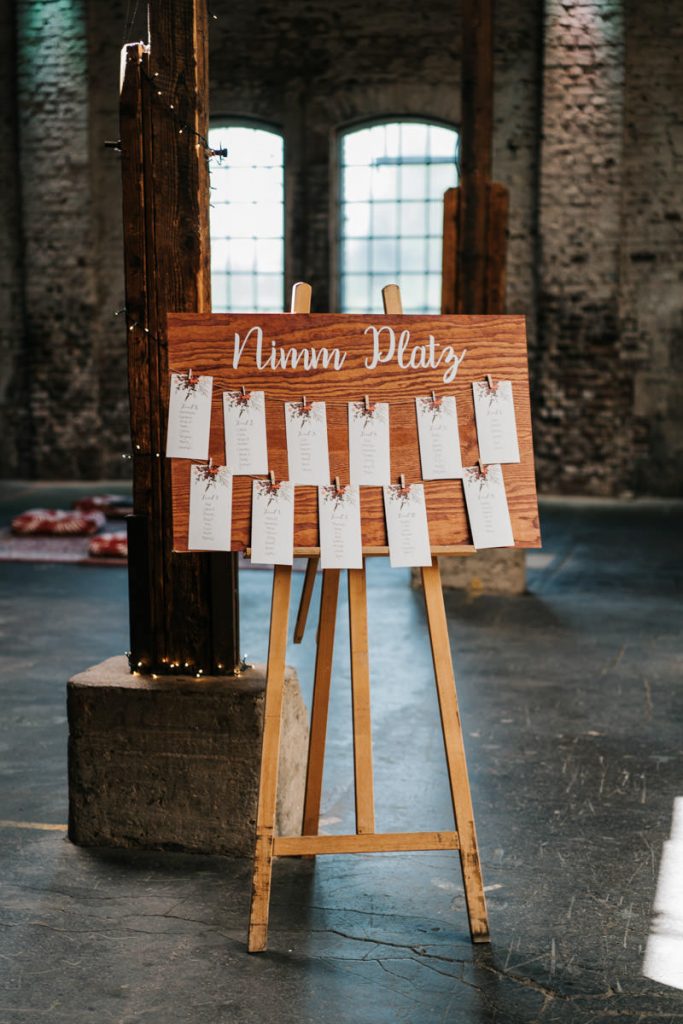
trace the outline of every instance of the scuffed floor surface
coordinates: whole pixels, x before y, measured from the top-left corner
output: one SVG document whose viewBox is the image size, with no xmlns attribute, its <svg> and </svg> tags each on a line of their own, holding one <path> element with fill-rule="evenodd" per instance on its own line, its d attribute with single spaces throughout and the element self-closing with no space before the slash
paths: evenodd
<svg viewBox="0 0 683 1024">
<path fill-rule="evenodd" d="M 681 600 L 682 506 L 671 502 L 606 503 L 552 500 L 543 504 L 544 551 L 530 555 L 529 594 L 515 598 L 446 597 L 491 921 L 492 944 L 473 948 L 469 943 L 457 856 L 446 853 L 374 855 L 281 861 L 275 867 L 269 953 L 249 957 L 245 951 L 250 866 L 245 862 L 167 853 L 94 852 L 75 848 L 67 841 L 65 682 L 68 676 L 127 647 L 126 572 L 69 566 L 7 565 L 0 567 L 2 706 L 0 726 L 0 1024 L 253 1024 L 257 1023 L 422 1024 L 429 1022 L 656 1024 L 683 1021 L 683 992 L 643 977 L 642 969 L 663 842 L 669 837 L 674 798 L 682 794 Z M 369 569 L 369 608 L 378 829 L 452 828 L 421 593 L 410 590 L 407 575 L 376 559 Z M 325 782 L 323 827 L 327 832 L 354 828 L 346 604 L 341 605 Z M 243 648 L 251 660 L 265 659 L 270 574 L 262 572 L 242 573 Z M 2 521 L 19 505 L 53 502 L 68 492 L 27 491 L 6 486 Z M 310 704 L 314 636 L 289 651 Z"/>
</svg>

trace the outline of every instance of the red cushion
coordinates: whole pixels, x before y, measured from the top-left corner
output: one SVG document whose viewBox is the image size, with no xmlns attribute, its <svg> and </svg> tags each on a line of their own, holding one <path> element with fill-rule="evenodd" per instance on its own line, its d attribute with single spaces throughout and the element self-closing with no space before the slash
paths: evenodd
<svg viewBox="0 0 683 1024">
<path fill-rule="evenodd" d="M 106 522 L 104 514 L 98 511 L 81 512 L 51 509 L 31 509 L 17 516 L 12 520 L 11 527 L 13 533 L 21 535 L 87 536 L 96 533 Z"/>
<path fill-rule="evenodd" d="M 107 494 L 108 495 L 97 495 L 87 496 L 74 501 L 73 508 L 78 511 L 85 512 L 101 510 L 106 514 L 108 518 L 120 518 L 132 512 L 130 499 L 124 496 Z"/>
<path fill-rule="evenodd" d="M 127 546 L 127 535 L 125 531 L 119 531 L 100 534 L 90 542 L 88 552 L 91 557 L 98 557 L 127 558 L 128 551 Z"/>
</svg>

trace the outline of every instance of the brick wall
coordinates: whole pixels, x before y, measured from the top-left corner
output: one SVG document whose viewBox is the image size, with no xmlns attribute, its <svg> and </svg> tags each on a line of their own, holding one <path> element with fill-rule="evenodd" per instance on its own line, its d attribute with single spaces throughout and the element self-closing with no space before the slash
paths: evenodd
<svg viewBox="0 0 683 1024">
<path fill-rule="evenodd" d="M 496 82 L 494 173 L 511 191 L 508 309 L 527 314 L 537 429 L 538 468 L 542 489 L 601 494 L 680 492 L 682 442 L 680 365 L 683 192 L 676 163 L 683 153 L 681 36 L 683 12 L 664 0 L 529 0 L 497 0 L 494 41 Z M 0 242 L 0 346 L 4 372 L 0 395 L 0 422 L 6 442 L 1 472 L 56 476 L 114 476 L 129 470 L 119 455 L 128 448 L 124 329 L 111 315 L 122 303 L 119 160 L 101 144 L 117 136 L 118 60 L 120 41 L 144 36 L 144 3 L 135 26 L 124 31 L 124 0 L 17 0 L 14 28 L 11 0 L 0 0 L 4 89 L 17 77 L 19 117 L 7 106 L 0 115 L 0 201 L 8 228 Z M 459 123 L 460 22 L 457 2 L 432 0 L 424 6 L 401 0 L 379 7 L 355 0 L 341 6 L 329 0 L 262 0 L 255 4 L 211 0 L 211 104 L 213 118 L 260 118 L 282 129 L 286 142 L 287 278 L 312 281 L 314 309 L 334 309 L 336 139 L 341 128 L 366 119 L 412 115 Z M 20 164 L 11 159 L 15 134 L 19 138 Z M 10 41 L 14 29 L 17 41 L 15 69 Z"/>
<path fill-rule="evenodd" d="M 647 4 L 626 0 L 626 19 L 622 231 L 619 301 L 619 326 L 624 356 L 635 374 L 632 414 L 637 428 L 633 457 L 634 485 L 639 492 L 681 494 L 683 465 L 683 172 L 683 5 L 660 0 L 652 0 Z"/>
<path fill-rule="evenodd" d="M 535 397 L 538 468 L 544 489 L 608 495 L 627 493 L 680 494 L 683 490 L 683 387 L 681 380 L 683 325 L 683 189 L 675 167 L 683 152 L 683 120 L 680 98 L 683 94 L 683 10 L 663 0 L 652 0 L 646 5 L 630 0 L 623 6 L 615 0 L 546 0 L 540 191 L 539 333 L 542 340 L 537 352 Z"/>
<path fill-rule="evenodd" d="M 13 27 L 1 37 L 11 51 L 1 70 L 6 75 L 15 60 L 16 126 L 6 114 L 1 130 L 16 133 L 15 144 L 6 148 L 19 172 L 13 196 L 11 179 L 1 198 L 10 208 L 10 227 L 3 244 L 14 246 L 13 262 L 0 256 L 0 269 L 13 264 L 21 279 L 12 320 L 18 324 L 23 312 L 23 327 L 13 328 L 14 368 L 5 380 L 6 398 L 0 412 L 7 428 L 3 472 L 57 478 L 112 476 L 128 471 L 120 456 L 128 447 L 124 331 L 111 315 L 122 302 L 120 176 L 116 158 L 102 147 L 105 136 L 117 138 L 118 53 L 122 21 L 121 5 L 89 5 L 90 18 L 83 0 L 16 0 Z M 15 416 L 22 429 L 12 430 Z"/>
<path fill-rule="evenodd" d="M 25 414 L 27 399 L 25 333 L 23 299 L 23 259 L 21 233 L 21 193 L 19 169 L 16 161 L 17 143 L 16 106 L 5 101 L 0 106 L 0 240 L 0 382 L 0 432 L 3 442 L 0 446 L 0 473 L 5 476 L 27 474 L 26 454 L 29 448 L 30 419 Z M 16 72 L 14 45 L 15 30 L 13 0 L 0 0 L 0 94 L 8 98 L 13 95 Z"/>
</svg>

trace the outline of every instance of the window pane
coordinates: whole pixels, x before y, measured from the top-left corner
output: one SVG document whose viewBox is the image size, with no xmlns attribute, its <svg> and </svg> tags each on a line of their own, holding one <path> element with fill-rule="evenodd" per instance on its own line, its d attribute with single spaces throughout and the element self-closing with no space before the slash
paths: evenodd
<svg viewBox="0 0 683 1024">
<path fill-rule="evenodd" d="M 269 238 L 257 241 L 255 245 L 256 253 L 255 267 L 259 273 L 279 274 L 283 263 L 283 243 L 282 239 Z"/>
<path fill-rule="evenodd" d="M 420 238 L 401 238 L 399 245 L 399 249 L 400 267 L 401 271 L 419 271 L 426 269 L 425 264 L 425 241 Z"/>
<path fill-rule="evenodd" d="M 457 174 L 455 165 L 448 163 L 440 163 L 429 166 L 430 182 L 430 194 L 435 197 L 444 192 L 449 188 L 454 187 L 457 183 Z"/>
<path fill-rule="evenodd" d="M 401 167 L 401 183 L 400 198 L 410 200 L 427 198 L 427 167 L 423 164 L 406 164 Z"/>
<path fill-rule="evenodd" d="M 458 134 L 448 127 L 423 122 L 396 121 L 346 132 L 341 140 L 340 206 L 339 210 L 341 289 L 342 309 L 346 312 L 381 311 L 381 286 L 394 281 L 400 284 L 405 312 L 438 312 L 440 308 L 443 192 L 457 183 Z"/>
<path fill-rule="evenodd" d="M 427 266 L 428 270 L 440 274 L 442 266 L 442 256 L 443 242 L 442 238 L 430 238 L 428 242 L 428 249 Z"/>
<path fill-rule="evenodd" d="M 405 236 L 416 237 L 424 236 L 426 233 L 425 214 L 425 204 L 417 202 L 406 202 L 401 205 L 401 222 L 400 226 L 401 234 Z"/>
<path fill-rule="evenodd" d="M 455 162 L 457 153 L 458 141 L 457 133 L 448 128 L 432 125 L 429 129 L 429 135 L 430 155 L 431 159 L 439 157 L 445 157 Z"/>
<path fill-rule="evenodd" d="M 425 302 L 425 279 L 424 275 L 414 274 L 401 274 L 399 280 L 404 306 L 404 308 L 418 309 L 424 308 Z"/>
<path fill-rule="evenodd" d="M 380 272 L 386 273 L 390 275 L 395 269 L 397 265 L 396 240 L 394 239 L 374 238 L 371 244 L 371 254 L 372 268 L 375 273 Z"/>
<path fill-rule="evenodd" d="M 401 148 L 403 157 L 410 156 L 424 156 L 428 148 L 428 128 L 427 124 L 406 122 L 401 125 Z"/>
<path fill-rule="evenodd" d="M 441 273 L 437 274 L 429 274 L 427 281 L 427 305 L 428 309 L 437 308 L 440 306 L 441 296 Z"/>
<path fill-rule="evenodd" d="M 399 169 L 397 165 L 393 164 L 379 164 L 376 168 L 374 175 L 373 182 L 372 198 L 375 200 L 397 198 L 398 194 L 398 179 Z"/>
<path fill-rule="evenodd" d="M 397 203 L 387 202 L 373 203 L 372 214 L 372 227 L 374 235 L 397 235 L 399 231 L 399 219 L 400 205 Z"/>
<path fill-rule="evenodd" d="M 345 197 L 346 201 L 350 201 L 369 200 L 371 193 L 372 172 L 369 167 L 350 166 L 346 170 L 344 177 L 344 183 Z"/>
<path fill-rule="evenodd" d="M 343 278 L 343 295 L 344 309 L 349 305 L 361 310 L 365 310 L 368 296 L 368 278 L 364 275 L 348 275 Z"/>
<path fill-rule="evenodd" d="M 210 223 L 212 247 L 212 308 L 216 311 L 281 311 L 283 307 L 284 275 L 284 217 L 283 140 L 279 134 L 268 130 L 237 126 L 224 126 L 211 129 L 208 142 L 212 148 L 228 148 L 228 156 L 221 161 L 211 160 L 211 198 Z"/>
<path fill-rule="evenodd" d="M 343 273 L 366 273 L 370 270 L 369 263 L 369 247 L 366 239 L 349 239 L 343 253 L 343 257 L 344 263 L 342 269 Z"/>
<path fill-rule="evenodd" d="M 344 237 L 366 237 L 370 232 L 370 203 L 355 203 L 342 205 L 342 229 Z"/>
</svg>

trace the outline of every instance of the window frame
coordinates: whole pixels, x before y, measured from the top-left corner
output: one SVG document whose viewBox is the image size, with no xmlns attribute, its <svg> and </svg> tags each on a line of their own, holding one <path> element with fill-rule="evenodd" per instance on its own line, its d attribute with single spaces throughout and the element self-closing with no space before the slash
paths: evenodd
<svg viewBox="0 0 683 1024">
<path fill-rule="evenodd" d="M 330 265 L 330 293 L 335 309 L 341 309 L 342 291 L 342 247 L 343 241 L 341 212 L 343 203 L 343 144 L 345 136 L 351 133 L 374 127 L 398 123 L 414 123 L 449 129 L 456 134 L 458 141 L 455 164 L 458 184 L 461 176 L 461 128 L 458 123 L 436 116 L 424 114 L 391 114 L 360 118 L 345 122 L 337 127 L 331 140 L 331 180 L 329 217 L 332 228 L 330 235 L 331 240 Z M 384 283 L 396 283 L 388 281 Z"/>
<path fill-rule="evenodd" d="M 209 120 L 209 132 L 222 129 L 243 128 L 268 132 L 278 136 L 282 143 L 282 243 L 283 247 L 281 308 L 276 312 L 281 312 L 287 308 L 288 253 L 287 234 L 288 213 L 287 194 L 287 145 L 285 133 L 282 125 L 263 118 L 247 115 L 217 114 L 212 113 Z M 209 237 L 211 252 L 213 239 L 211 233 L 209 208 Z M 210 276 L 214 272 L 210 264 Z M 208 198 L 211 204 L 211 191 Z M 228 151 L 228 162 L 230 156 Z"/>
</svg>

